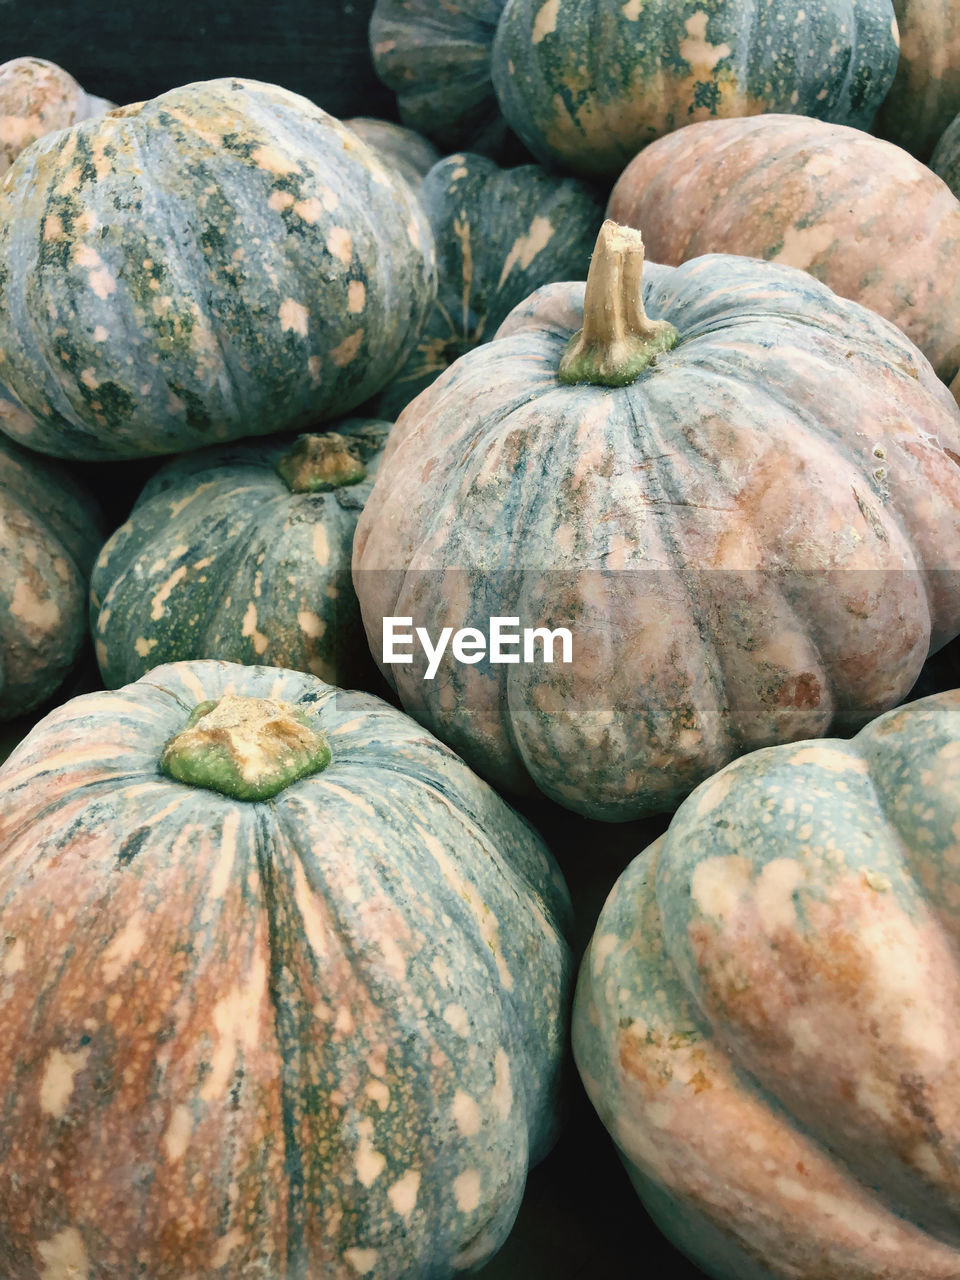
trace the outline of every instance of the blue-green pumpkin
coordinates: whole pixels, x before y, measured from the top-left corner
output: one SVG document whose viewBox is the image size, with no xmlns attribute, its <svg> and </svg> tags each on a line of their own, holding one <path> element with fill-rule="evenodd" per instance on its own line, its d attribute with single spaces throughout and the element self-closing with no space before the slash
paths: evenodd
<svg viewBox="0 0 960 1280">
<path fill-rule="evenodd" d="M 897 25 L 892 0 L 815 0 L 811 3 L 755 3 L 750 0 L 635 0 L 611 5 L 605 0 L 508 0 L 497 28 L 491 66 L 496 95 L 507 122 L 534 155 L 578 174 L 615 177 L 642 147 L 662 135 L 699 120 L 785 112 L 868 128 L 895 77 L 898 59 Z"/>
<path fill-rule="evenodd" d="M 454 755 L 402 713 L 365 694 L 343 693 L 304 673 L 199 661 L 160 667 L 134 685 L 73 699 L 41 722 L 0 769 L 0 1272 L 22 1280 L 58 1275 L 226 1280 L 267 1276 L 439 1280 L 479 1265 L 500 1246 L 515 1218 L 529 1164 L 543 1157 L 555 1137 L 572 965 L 567 945 L 568 901 L 560 874 L 537 835 Z"/>
<path fill-rule="evenodd" d="M 39 451 L 72 458 L 124 458 L 176 452 L 237 438 L 289 430 L 341 415 L 382 388 L 404 362 L 435 293 L 431 232 L 413 193 L 355 134 L 307 100 L 278 87 L 226 78 L 189 85 L 40 139 L 18 156 L 0 188 L 0 376 L 33 418 L 17 437 Z"/>
<path fill-rule="evenodd" d="M 405 367 L 375 401 L 377 414 L 391 420 L 462 353 L 491 338 L 511 310 L 540 286 L 560 280 L 585 279 L 593 246 L 604 214 L 600 194 L 579 180 L 552 175 L 536 164 L 502 169 L 485 156 L 467 153 L 451 155 L 430 168 L 419 193 L 433 233 L 437 256 L 438 294 Z"/>
<path fill-rule="evenodd" d="M 627 868 L 607 900 L 582 963 L 573 1019 L 573 1050 L 584 1084 L 649 1212 L 668 1236 L 714 1280 L 953 1280 L 960 1272 L 960 973 L 956 948 L 960 921 L 960 693 L 951 691 L 888 712 L 849 740 L 815 740 L 761 750 L 732 764 L 699 787 L 679 808 L 666 833 Z"/>
<path fill-rule="evenodd" d="M 397 94 L 399 114 L 404 123 L 433 139 L 444 151 L 464 147 L 485 153 L 497 150 L 504 142 L 506 130 L 491 84 L 490 52 L 505 0 L 463 0 L 456 4 L 439 4 L 434 0 L 377 0 L 370 21 L 370 43 L 374 67 L 381 81 Z"/>
<path fill-rule="evenodd" d="M 49 460 L 35 457 L 0 435 L 0 721 L 26 714 L 54 693 L 75 667 L 86 632 L 86 591 L 91 567 L 103 535 L 101 516 L 97 504 L 85 487 Z M 0 416 L 13 417 L 17 409 L 0 396 Z"/>
<path fill-rule="evenodd" d="M 147 483 L 128 518 L 101 550 L 91 576 L 91 625 L 104 684 L 110 689 L 134 681 L 156 665 L 188 659 L 211 658 L 304 671 L 344 687 L 367 686 L 377 677 L 368 651 L 349 569 L 356 521 L 369 494 L 390 423 L 355 418 L 336 424 L 336 430 L 279 441 L 252 441 L 200 451 L 172 460 Z"/>
</svg>

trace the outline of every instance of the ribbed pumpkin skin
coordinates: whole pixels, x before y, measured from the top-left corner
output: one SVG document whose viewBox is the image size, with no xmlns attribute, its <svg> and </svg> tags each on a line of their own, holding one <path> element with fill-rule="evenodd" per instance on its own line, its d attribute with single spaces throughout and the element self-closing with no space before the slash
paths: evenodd
<svg viewBox="0 0 960 1280">
<path fill-rule="evenodd" d="M 505 0 L 462 0 L 454 5 L 437 4 L 436 0 L 377 0 L 370 22 L 370 42 L 374 66 L 381 81 L 396 93 L 402 122 L 433 139 L 445 151 L 463 147 L 485 152 L 496 150 L 504 140 L 505 126 L 492 88 L 490 66 L 491 48 Z"/>
<path fill-rule="evenodd" d="M 484 156 L 458 153 L 439 162 L 429 173 L 419 194 L 433 230 L 438 266 L 438 296 L 405 367 L 376 401 L 377 413 L 391 420 L 462 353 L 491 338 L 511 310 L 541 285 L 561 280 L 584 279 L 603 214 L 599 193 L 575 179 L 556 177 L 534 164 L 503 170 Z"/>
<path fill-rule="evenodd" d="M 902 150 L 855 130 L 787 115 L 695 124 L 645 149 L 627 168 L 615 186 L 608 205 L 609 217 L 642 230 L 650 259 L 674 265 L 708 252 L 741 254 L 768 259 L 807 270 L 843 296 L 857 301 L 893 321 L 920 347 L 944 381 L 950 382 L 960 366 L 960 203 L 937 177 Z"/>
<path fill-rule="evenodd" d="M 102 537 L 99 512 L 92 497 L 74 480 L 46 460 L 34 457 L 0 436 L 0 721 L 22 715 L 44 701 L 66 678 L 74 664 L 86 630 L 86 590 L 90 569 Z"/>
<path fill-rule="evenodd" d="M 939 695 L 888 713 L 850 741 L 826 740 L 768 749 L 736 762 L 701 787 L 679 808 L 666 834 L 630 865 L 608 898 L 581 966 L 573 1022 L 574 1055 L 589 1095 L 620 1150 L 636 1188 L 662 1229 L 711 1276 L 727 1280 L 952 1280 L 960 1273 L 960 1067 L 960 982 L 956 954 L 960 889 L 955 851 L 960 812 L 960 692 Z"/>
<path fill-rule="evenodd" d="M 420 189 L 429 170 L 442 158 L 436 148 L 424 137 L 414 130 L 392 122 L 368 117 L 356 117 L 343 122 L 346 126 L 359 136 L 380 157 L 384 164 L 398 172 L 417 193 Z"/>
<path fill-rule="evenodd" d="M 960 108 L 960 17 L 952 0 L 893 0 L 900 32 L 900 58 L 894 83 L 878 114 L 876 129 L 878 133 L 926 162 L 940 135 Z"/>
<path fill-rule="evenodd" d="M 960 195 L 960 114 L 948 126 L 939 140 L 930 162 L 930 168 L 948 185 L 955 196 Z"/>
<path fill-rule="evenodd" d="M 858 725 L 906 696 L 928 651 L 960 631 L 960 411 L 920 354 L 895 328 L 795 270 L 733 257 L 709 256 L 675 269 L 646 265 L 643 294 L 648 314 L 674 323 L 681 340 L 629 386 L 617 389 L 559 385 L 556 371 L 567 342 L 582 323 L 583 284 L 546 286 L 513 312 L 494 341 L 462 357 L 406 410 L 395 426 L 354 540 L 354 581 L 372 651 L 380 659 L 383 617 L 411 617 L 435 640 L 442 626 L 487 628 L 490 616 L 520 617 L 520 627 L 568 627 L 573 635 L 573 664 L 461 665 L 448 652 L 431 682 L 418 646 L 411 665 L 384 667 L 407 709 L 501 788 L 540 791 L 589 817 L 618 821 L 673 807 L 697 783 L 744 750 Z"/>
<path fill-rule="evenodd" d="M 102 548 L 91 577 L 91 624 L 104 683 L 110 689 L 135 680 L 160 663 L 205 658 L 301 670 L 345 687 L 368 684 L 373 673 L 350 575 L 352 544 L 358 514 L 369 494 L 390 423 L 359 419 L 337 424 L 338 435 L 355 442 L 368 470 L 364 482 L 326 492 L 292 494 L 274 466 L 291 444 L 252 442 L 201 451 L 170 462 L 147 484 L 127 521 Z"/>
<path fill-rule="evenodd" d="M 232 79 L 187 86 L 36 142 L 11 168 L 0 191 L 0 375 L 38 421 L 23 441 L 42 452 L 77 458 L 146 456 L 289 429 L 341 414 L 379 390 L 404 361 L 435 290 L 430 232 L 413 195 L 348 129 L 306 100 L 272 86 Z"/>
<path fill-rule="evenodd" d="M 0 65 L 0 177 L 4 174 L 18 154 L 28 145 L 41 136 L 103 113 L 113 105 L 104 99 L 87 94 L 70 74 L 54 63 L 38 58 L 20 57 Z"/>
<path fill-rule="evenodd" d="M 444 1277 L 495 1250 L 513 1222 L 529 1161 L 541 1158 L 556 1133 L 556 1084 L 564 1050 L 570 956 L 557 922 L 567 917 L 566 888 L 539 837 L 449 751 L 392 707 L 366 695 L 338 691 L 302 674 L 216 663 L 165 666 L 124 690 L 77 698 L 42 721 L 0 771 L 4 807 L 0 835 L 0 1267 L 10 1280 L 49 1277 L 51 1258 L 107 1280 L 183 1280 L 187 1275 L 222 1280 Z M 196 703 L 228 694 L 285 699 L 313 717 L 329 738 L 330 767 L 258 805 L 169 781 L 157 772 L 159 752 Z"/>
<path fill-rule="evenodd" d="M 893 80 L 899 56 L 892 0 L 817 0 L 813 5 L 757 4 L 752 0 L 716 0 L 708 5 L 692 0 L 638 0 L 615 6 L 599 0 L 508 0 L 492 48 L 492 77 L 499 103 L 508 123 L 534 155 L 586 176 L 616 176 L 637 151 L 658 137 L 696 121 L 786 111 L 867 128 Z"/>
</svg>

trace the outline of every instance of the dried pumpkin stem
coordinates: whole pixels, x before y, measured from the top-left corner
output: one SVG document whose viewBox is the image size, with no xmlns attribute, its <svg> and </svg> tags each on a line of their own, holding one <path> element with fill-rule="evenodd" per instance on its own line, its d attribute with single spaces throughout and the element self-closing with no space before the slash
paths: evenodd
<svg viewBox="0 0 960 1280">
<path fill-rule="evenodd" d="M 601 227 L 589 268 L 585 291 L 583 327 L 570 340 L 559 365 L 558 378 L 565 384 L 588 383 L 611 387 L 627 385 L 636 379 L 657 355 L 672 348 L 679 338 L 678 330 L 667 321 L 650 319 L 645 313 L 642 294 L 642 276 L 644 248 L 640 232 L 606 219 Z"/>
<path fill-rule="evenodd" d="M 332 756 L 325 736 L 315 729 L 301 712 L 280 701 L 227 695 L 222 699 L 199 704 L 190 716 L 184 729 L 165 744 L 159 765 L 166 777 L 197 787 L 214 790 L 235 799 L 259 801 L 270 799 L 293 782 L 327 768 Z"/>
<path fill-rule="evenodd" d="M 276 470 L 291 491 L 297 493 L 327 491 L 364 481 L 367 473 L 365 465 L 350 449 L 348 440 L 337 432 L 319 434 L 306 434 L 299 437 L 291 448 L 277 460 Z"/>
</svg>

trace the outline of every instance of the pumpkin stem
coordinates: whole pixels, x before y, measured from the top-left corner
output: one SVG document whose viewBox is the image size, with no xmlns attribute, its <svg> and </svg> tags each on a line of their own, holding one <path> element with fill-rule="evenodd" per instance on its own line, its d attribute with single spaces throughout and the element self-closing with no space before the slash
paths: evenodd
<svg viewBox="0 0 960 1280">
<path fill-rule="evenodd" d="M 293 493 L 328 491 L 363 481 L 367 474 L 365 465 L 350 449 L 348 440 L 338 433 L 306 434 L 300 436 L 289 450 L 276 461 L 276 470 Z"/>
<path fill-rule="evenodd" d="M 220 699 L 199 704 L 191 714 L 184 729 L 165 744 L 159 764 L 166 777 L 194 786 L 214 790 L 235 799 L 259 801 L 270 799 L 293 782 L 323 770 L 331 761 L 331 751 L 324 735 L 312 727 L 306 716 L 282 701 L 228 695 Z"/>
<path fill-rule="evenodd" d="M 644 248 L 640 232 L 608 219 L 602 224 L 591 260 L 585 290 L 583 326 L 568 343 L 558 369 L 559 380 L 566 384 L 588 383 L 610 387 L 626 385 L 634 381 L 659 353 L 670 350 L 680 337 L 677 329 L 667 321 L 650 319 L 645 313 L 642 294 L 642 275 Z"/>
</svg>

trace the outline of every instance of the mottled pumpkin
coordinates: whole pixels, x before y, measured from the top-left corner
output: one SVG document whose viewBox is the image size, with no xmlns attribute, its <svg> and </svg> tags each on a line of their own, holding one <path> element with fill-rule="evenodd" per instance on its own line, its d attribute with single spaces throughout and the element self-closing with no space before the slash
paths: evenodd
<svg viewBox="0 0 960 1280">
<path fill-rule="evenodd" d="M 0 65 L 0 177 L 4 174 L 18 154 L 27 146 L 41 136 L 103 113 L 113 105 L 104 99 L 87 94 L 70 74 L 52 62 L 40 58 L 20 57 Z"/>
<path fill-rule="evenodd" d="M 458 153 L 439 162 L 428 174 L 419 195 L 431 224 L 437 253 L 438 296 L 405 367 L 375 401 L 377 413 L 391 420 L 462 353 L 491 338 L 512 308 L 543 284 L 570 279 L 585 279 L 592 249 L 603 215 L 600 194 L 575 179 L 556 177 L 535 164 L 503 170 L 485 156 Z"/>
<path fill-rule="evenodd" d="M 608 222 L 601 231 L 586 287 L 573 283 L 543 287 L 510 315 L 493 341 L 466 354 L 410 405 L 395 425 L 354 540 L 354 581 L 372 651 L 383 658 L 383 618 L 408 616 L 436 642 L 442 627 L 488 629 L 491 616 L 519 619 L 519 627 L 569 630 L 573 661 L 535 642 L 531 661 L 494 663 L 477 652 L 460 662 L 449 646 L 431 680 L 421 646 L 406 645 L 409 665 L 383 665 L 407 709 L 499 787 L 540 791 L 587 816 L 617 821 L 672 807 L 702 779 L 750 748 L 855 727 L 906 696 L 927 654 L 960 631 L 960 411 L 918 350 L 892 325 L 792 268 L 714 254 L 674 268 L 643 266 L 639 234 Z"/>
<path fill-rule="evenodd" d="M 928 698 L 880 717 L 851 741 L 824 740 L 766 749 L 729 766 L 687 798 L 664 836 L 629 865 L 603 909 L 581 969 L 574 1016 L 573 1048 L 583 1081 L 648 1210 L 667 1235 L 711 1277 L 728 1280 L 953 1280 L 960 1274 L 960 982 L 956 950 L 960 888 L 956 852 L 960 813 L 960 692 Z"/>
<path fill-rule="evenodd" d="M 369 493 L 390 423 L 348 419 L 330 432 L 277 442 L 249 442 L 191 453 L 166 465 L 147 483 L 129 518 L 102 548 L 91 577 L 91 623 L 104 684 L 111 689 L 136 679 L 158 664 L 201 657 L 304 671 L 345 687 L 368 686 L 374 673 L 349 572 L 356 520 Z"/>
<path fill-rule="evenodd" d="M 707 6 L 692 0 L 635 0 L 611 6 L 606 0 L 508 0 L 498 27 L 492 54 L 492 80 L 506 121 L 536 157 L 584 175 L 615 177 L 638 150 L 657 138 L 694 121 L 775 112 L 791 112 L 868 128 L 894 77 L 898 56 L 897 27 L 891 0 L 821 0 L 795 8 L 785 2 L 757 4 L 752 0 L 726 0 Z"/>
<path fill-rule="evenodd" d="M 652 260 L 672 266 L 709 252 L 746 254 L 805 269 L 843 296 L 859 302 L 897 324 L 920 348 L 948 384 L 960 369 L 960 203 L 940 179 L 901 149 L 856 130 L 812 120 L 774 115 L 695 124 L 653 144 L 634 159 L 615 185 L 608 206 L 609 217 L 642 230 Z"/>
<path fill-rule="evenodd" d="M 415 196 L 351 131 L 312 104 L 280 88 L 239 79 L 189 85 L 40 140 L 18 158 L 0 188 L 0 374 L 36 422 L 22 440 L 40 451 L 76 458 L 131 457 L 180 451 L 243 436 L 274 433 L 340 415 L 378 391 L 403 364 L 434 295 L 433 241 Z"/>
<path fill-rule="evenodd" d="M 302 673 L 200 661 L 160 667 L 136 684 L 75 699 L 43 720 L 0 770 L 0 1270 L 16 1280 L 95 1274 L 104 1280 L 293 1277 L 328 1280 L 450 1277 L 495 1252 L 514 1220 L 529 1163 L 542 1157 L 555 1136 L 571 962 L 563 934 L 569 906 L 560 874 L 537 835 L 453 754 L 397 710 L 366 694 L 344 693 Z"/>
<path fill-rule="evenodd" d="M 424 179 L 429 171 L 442 157 L 430 141 L 414 130 L 389 121 L 366 117 L 356 117 L 343 122 L 355 133 L 380 157 L 384 164 L 398 172 L 415 191 L 419 192 Z"/>
<path fill-rule="evenodd" d="M 960 108 L 960 16 L 952 0 L 893 0 L 900 33 L 900 58 L 894 82 L 878 114 L 876 128 L 878 133 L 923 160 L 928 159 L 940 135 Z"/>
<path fill-rule="evenodd" d="M 90 569 L 103 536 L 97 504 L 81 485 L 47 460 L 34 457 L 0 436 L 0 721 L 22 715 L 43 702 L 63 683 L 75 665 L 86 631 L 86 592 Z"/>
<path fill-rule="evenodd" d="M 462 147 L 486 153 L 496 151 L 503 143 L 506 130 L 491 84 L 490 53 L 505 0 L 460 0 L 455 4 L 438 4 L 436 0 L 377 0 L 370 20 L 370 42 L 374 66 L 380 79 L 397 94 L 400 117 L 406 124 L 433 139 L 446 151 Z"/>
</svg>

